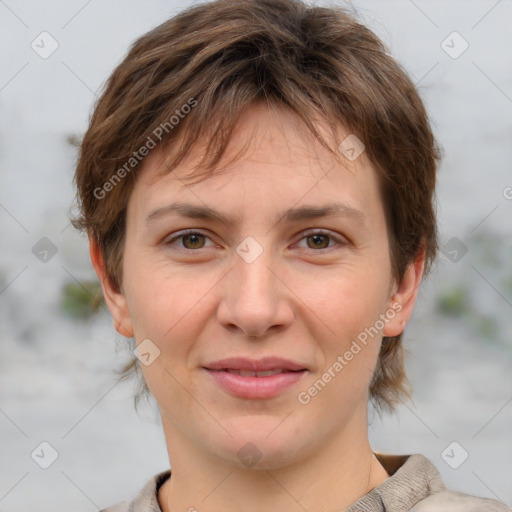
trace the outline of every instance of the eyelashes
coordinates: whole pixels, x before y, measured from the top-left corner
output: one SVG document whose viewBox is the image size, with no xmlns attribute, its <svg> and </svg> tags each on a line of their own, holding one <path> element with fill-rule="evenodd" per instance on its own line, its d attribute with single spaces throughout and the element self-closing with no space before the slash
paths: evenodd
<svg viewBox="0 0 512 512">
<path fill-rule="evenodd" d="M 199 230 L 186 230 L 178 233 L 165 239 L 163 243 L 165 247 L 169 247 L 182 253 L 186 253 L 190 254 L 199 251 L 209 246 L 201 245 L 201 240 L 204 239 L 212 240 L 207 234 Z M 306 247 L 306 249 L 310 249 L 315 252 L 321 253 L 324 251 L 329 251 L 334 248 L 330 244 L 331 241 L 336 242 L 334 247 L 346 245 L 346 241 L 342 237 L 334 235 L 330 232 L 322 230 L 312 230 L 303 234 L 298 243 L 309 239 L 316 240 L 311 247 Z M 188 247 L 176 245 L 179 240 L 192 240 L 191 245 L 200 245 L 200 247 Z M 328 239 L 328 247 L 319 246 Z M 216 246 L 214 244 L 209 247 Z M 318 240 L 321 243 L 317 244 Z"/>
</svg>

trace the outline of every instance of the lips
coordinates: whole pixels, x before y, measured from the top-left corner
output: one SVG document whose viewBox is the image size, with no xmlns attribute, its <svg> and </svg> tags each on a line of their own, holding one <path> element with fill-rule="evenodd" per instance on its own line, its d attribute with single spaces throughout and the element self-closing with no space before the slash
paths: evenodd
<svg viewBox="0 0 512 512">
<path fill-rule="evenodd" d="M 246 376 L 253 376 L 259 372 L 273 372 L 268 375 L 286 372 L 308 370 L 305 366 L 294 361 L 274 356 L 268 356 L 260 359 L 252 359 L 240 357 L 229 358 L 216 361 L 204 365 L 205 369 L 221 371 L 251 372 Z"/>
<path fill-rule="evenodd" d="M 257 360 L 245 358 L 229 358 L 210 363 L 203 367 L 218 386 L 232 396 L 245 399 L 269 399 L 277 396 L 298 383 L 307 372 L 307 368 L 300 364 L 293 361 L 271 356 Z"/>
<path fill-rule="evenodd" d="M 266 377 L 282 373 L 287 373 L 292 371 L 280 368 L 275 369 L 261 371 L 257 371 L 236 369 L 232 369 L 214 370 L 217 371 L 226 371 L 227 373 L 239 375 L 245 377 Z"/>
</svg>

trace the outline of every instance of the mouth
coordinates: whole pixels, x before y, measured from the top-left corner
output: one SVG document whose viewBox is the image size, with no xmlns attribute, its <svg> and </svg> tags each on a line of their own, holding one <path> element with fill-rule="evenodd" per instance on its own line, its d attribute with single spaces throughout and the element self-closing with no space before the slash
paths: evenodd
<svg viewBox="0 0 512 512">
<path fill-rule="evenodd" d="M 269 399 L 279 396 L 297 384 L 309 371 L 303 364 L 287 359 L 275 356 L 267 356 L 259 359 L 253 359 L 245 357 L 232 357 L 209 363 L 202 367 L 212 380 L 216 387 L 233 397 L 248 399 Z"/>
<path fill-rule="evenodd" d="M 251 372 L 244 376 L 254 376 L 254 373 L 266 376 L 263 372 L 272 372 L 267 375 L 279 373 L 307 370 L 304 365 L 295 361 L 275 356 L 267 356 L 259 359 L 253 359 L 246 357 L 231 357 L 211 362 L 203 366 L 208 370 L 217 371 Z"/>
<path fill-rule="evenodd" d="M 230 368 L 226 368 L 218 370 L 214 370 L 207 368 L 205 368 L 211 371 L 222 372 L 226 372 L 231 374 L 238 375 L 244 377 L 269 377 L 275 375 L 286 373 L 295 373 L 304 371 L 306 370 L 290 370 L 286 369 L 278 368 L 267 370 L 258 371 L 238 369 Z"/>
</svg>

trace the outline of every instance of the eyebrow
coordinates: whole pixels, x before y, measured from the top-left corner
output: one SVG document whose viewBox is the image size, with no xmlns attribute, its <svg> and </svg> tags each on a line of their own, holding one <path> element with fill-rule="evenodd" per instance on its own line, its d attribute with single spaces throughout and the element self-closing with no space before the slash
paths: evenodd
<svg viewBox="0 0 512 512">
<path fill-rule="evenodd" d="M 287 222 L 295 222 L 332 216 L 345 217 L 350 218 L 360 223 L 364 224 L 366 218 L 365 214 L 361 211 L 345 204 L 338 202 L 335 202 L 320 206 L 305 206 L 289 209 L 277 217 L 279 218 L 276 222 L 283 220 Z M 158 208 L 149 213 L 146 218 L 146 225 L 148 226 L 161 218 L 174 214 L 193 219 L 198 219 L 212 222 L 216 221 L 226 225 L 239 225 L 239 219 L 232 218 L 225 215 L 208 207 L 179 202 L 174 203 Z"/>
</svg>

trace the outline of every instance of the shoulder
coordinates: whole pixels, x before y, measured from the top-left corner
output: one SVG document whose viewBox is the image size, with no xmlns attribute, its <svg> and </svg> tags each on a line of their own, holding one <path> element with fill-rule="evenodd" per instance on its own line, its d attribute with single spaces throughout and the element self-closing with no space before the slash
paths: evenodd
<svg viewBox="0 0 512 512">
<path fill-rule="evenodd" d="M 493 499 L 483 498 L 448 489 L 445 485 L 439 472 L 431 461 L 422 455 L 418 454 L 403 456 L 375 454 L 390 475 L 390 477 L 357 502 L 351 512 L 361 512 L 365 510 L 388 510 L 396 512 L 512 512 L 512 510 L 504 504 Z M 366 506 L 370 504 L 376 506 L 372 508 Z"/>
<path fill-rule="evenodd" d="M 136 496 L 130 501 L 126 501 L 100 510 L 100 512 L 161 512 L 157 497 L 159 489 L 168 478 L 170 478 L 171 472 L 172 471 L 168 470 L 153 476 L 144 486 Z"/>
<path fill-rule="evenodd" d="M 492 499 L 478 497 L 463 493 L 446 489 L 446 490 L 434 493 L 423 499 L 411 508 L 409 512 L 512 512 L 512 509 L 500 502 Z"/>
</svg>

